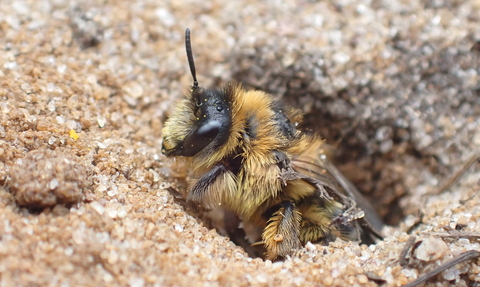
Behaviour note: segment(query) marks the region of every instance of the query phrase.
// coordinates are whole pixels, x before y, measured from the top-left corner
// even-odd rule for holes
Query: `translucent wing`
[[[316,153],[316,157],[304,154],[292,160],[292,167],[294,171],[300,174],[302,179],[310,181],[318,186],[328,187],[327,195],[347,205],[346,209],[352,211],[351,217],[358,220],[363,230],[377,238],[382,238],[381,231],[384,225],[384,223],[378,215],[372,205],[364,198],[353,184],[336,168],[334,164],[330,162],[325,154],[320,151]],[[358,209],[364,212],[362,215],[358,215]]]

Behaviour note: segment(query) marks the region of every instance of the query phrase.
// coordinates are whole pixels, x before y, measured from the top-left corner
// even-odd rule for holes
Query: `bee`
[[[324,140],[312,132],[298,128],[302,122],[302,112],[297,109],[283,105],[267,93],[256,90],[245,90],[241,85],[229,83],[221,87],[203,88],[198,85],[190,37],[190,29],[185,30],[185,46],[193,83],[187,97],[177,105],[164,125],[162,151],[166,156],[187,157],[196,176],[188,192],[187,201],[206,208],[220,206],[234,213],[244,222],[250,223],[262,228],[261,241],[266,250],[265,257],[272,260],[286,257],[308,242],[326,244],[339,238],[344,240],[369,241],[381,237],[382,221],[372,207],[326,157]]]

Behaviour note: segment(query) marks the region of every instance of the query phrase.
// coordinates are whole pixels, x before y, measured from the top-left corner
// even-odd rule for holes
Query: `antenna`
[[[192,50],[191,45],[190,34],[190,30],[188,27],[185,32],[185,42],[186,52],[190,69],[193,79],[193,84],[192,88],[194,89],[198,88],[198,82],[196,76],[196,72],[195,67]]]

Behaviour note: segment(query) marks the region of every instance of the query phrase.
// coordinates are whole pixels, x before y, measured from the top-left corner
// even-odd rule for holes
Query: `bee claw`
[[[264,245],[264,241],[258,241],[256,242],[255,242],[250,245],[251,247],[255,246]]]

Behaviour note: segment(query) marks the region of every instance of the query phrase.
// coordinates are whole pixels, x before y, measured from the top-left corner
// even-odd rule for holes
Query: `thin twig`
[[[480,233],[476,232],[463,232],[455,230],[453,230],[446,233],[437,233],[433,232],[428,234],[436,237],[445,238],[452,238],[456,239],[459,238],[476,239],[480,239]]]
[[[433,270],[423,275],[414,281],[408,284],[403,286],[404,287],[413,287],[422,284],[436,276],[447,269],[455,265],[480,257],[480,252],[475,250],[471,250],[461,254],[455,258],[451,260],[444,263]]]
[[[469,168],[477,161],[480,159],[480,153],[475,153],[462,168],[454,174],[454,176],[449,179],[443,186],[436,191],[436,194],[439,194],[447,190],[459,180],[464,174],[467,170]]]

